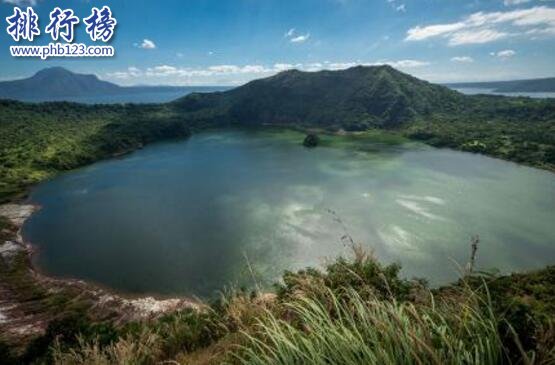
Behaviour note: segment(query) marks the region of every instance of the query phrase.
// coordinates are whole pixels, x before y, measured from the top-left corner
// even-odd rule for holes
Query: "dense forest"
[[[436,114],[426,117],[422,117],[404,126],[403,131],[408,138],[419,140],[437,147],[444,147],[484,154],[553,171],[555,170],[555,101],[551,99],[509,98],[498,96],[479,95],[469,97],[473,104],[463,112],[454,114]]]

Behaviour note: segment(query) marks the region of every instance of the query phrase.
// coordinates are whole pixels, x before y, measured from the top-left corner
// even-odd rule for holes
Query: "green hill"
[[[513,98],[483,95],[465,95],[440,85],[430,83],[401,72],[389,66],[358,66],[346,70],[334,71],[304,72],[296,70],[284,71],[274,76],[253,81],[229,91],[212,93],[194,93],[177,100],[172,105],[193,120],[200,119],[218,124],[263,125],[270,124],[321,127],[331,129],[362,130],[373,127],[388,128],[398,128],[419,120],[430,119],[439,116],[446,121],[469,119],[476,121],[502,120],[506,121],[533,122],[555,120],[555,99]]]
[[[304,72],[293,70],[286,71],[271,77],[250,82],[245,85],[226,92],[207,94],[192,94],[176,101],[175,104],[184,112],[193,113],[197,116],[211,118],[225,116],[228,122],[252,125],[257,124],[285,124],[329,126],[340,126],[349,129],[365,129],[369,127],[395,127],[407,121],[439,111],[447,113],[457,112],[466,99],[463,95],[442,86],[429,83],[400,72],[389,66],[362,67],[358,66],[346,70],[336,71]]]

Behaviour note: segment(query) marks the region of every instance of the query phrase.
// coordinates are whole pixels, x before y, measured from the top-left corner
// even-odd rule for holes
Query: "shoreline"
[[[12,225],[2,230],[2,239],[0,246],[0,339],[22,346],[33,338],[44,333],[50,321],[58,317],[62,308],[52,308],[50,303],[64,298],[72,306],[80,305],[91,311],[92,315],[100,320],[108,318],[118,323],[149,320],[170,312],[185,309],[199,310],[204,306],[200,301],[188,298],[172,297],[160,299],[150,295],[144,296],[140,295],[132,296],[84,280],[69,278],[56,278],[42,272],[33,265],[32,257],[36,252],[36,247],[23,239],[21,231],[26,220],[41,208],[36,205],[20,203],[0,204],[0,216]],[[19,291],[30,290],[32,295],[28,296]]]
[[[17,265],[22,265],[21,272],[16,275],[27,275],[32,285],[45,289],[49,298],[53,294],[69,291],[71,297],[83,297],[96,316],[102,318],[115,312],[116,321],[122,322],[154,318],[166,313],[185,308],[201,309],[203,305],[198,300],[170,295],[166,297],[148,294],[135,294],[118,291],[94,282],[71,278],[57,278],[41,271],[33,262],[33,255],[37,254],[37,248],[23,238],[21,232],[23,225],[41,207],[30,203],[26,200],[32,188],[37,183],[24,187],[23,197],[14,197],[11,202],[0,204],[0,216],[9,220],[16,230],[11,238],[0,240],[0,265],[5,264],[10,270]],[[30,314],[25,301],[20,299],[15,287],[3,288],[11,284],[4,284],[4,269],[0,273],[0,341],[3,332],[12,338],[22,338],[43,333],[48,323],[48,319],[55,319],[56,313],[44,312],[40,309],[38,315]],[[520,166],[537,169],[549,173],[555,173],[549,169],[517,162],[486,154],[480,154],[487,157],[500,160]],[[342,131],[332,132],[317,129],[318,133],[334,136],[350,136],[364,135],[366,132],[348,132]],[[113,154],[102,161],[121,157],[139,150],[141,146],[135,149],[130,149],[120,154]],[[397,131],[395,134],[409,141],[417,142],[433,148],[439,148],[423,141],[409,138]],[[302,133],[308,133],[313,129],[284,127]],[[454,148],[447,149],[464,153],[473,153]],[[9,292],[8,299],[4,300],[6,290]],[[273,126],[281,129],[285,126]]]
[[[555,174],[555,165],[544,163],[538,163],[527,161],[519,161],[496,154],[490,153],[470,151],[460,148],[445,146],[441,146],[422,139],[416,138],[410,136],[406,127],[397,129],[370,128],[363,131],[348,131],[341,129],[334,131],[330,131],[320,127],[300,126],[295,126],[284,124],[269,123],[259,126],[235,127],[231,126],[202,128],[198,130],[191,131],[190,135],[184,138],[180,137],[159,140],[145,144],[141,143],[135,146],[127,148],[121,151],[112,153],[99,159],[95,159],[86,163],[77,165],[65,170],[60,170],[50,171],[46,177],[25,185],[18,187],[18,189],[0,198],[0,205],[13,204],[19,204],[28,198],[31,190],[35,186],[56,177],[61,173],[68,172],[100,162],[124,157],[142,149],[150,145],[158,143],[163,143],[174,140],[185,140],[200,131],[214,131],[230,129],[238,129],[243,130],[272,128],[289,130],[301,133],[315,133],[335,137],[358,137],[363,136],[368,133],[384,133],[390,136],[404,139],[409,142],[419,143],[437,149],[446,149],[459,152],[479,155],[515,164],[517,166],[521,166],[535,169]],[[302,140],[298,142],[301,144]]]

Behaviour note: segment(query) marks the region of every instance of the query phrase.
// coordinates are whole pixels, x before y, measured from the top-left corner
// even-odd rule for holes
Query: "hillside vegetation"
[[[303,72],[294,70],[286,71],[272,77],[254,81],[230,91],[206,94],[192,94],[176,101],[172,105],[189,119],[229,125],[280,125],[311,128],[316,127],[332,131],[340,130],[359,131],[374,128],[399,131],[411,139],[416,139],[437,147],[446,147],[494,156],[555,171],[555,99],[510,98],[498,96],[478,95],[474,96],[464,95],[442,86],[429,83],[400,72],[389,66],[364,67],[360,66],[340,71]]]
[[[99,105],[93,106],[70,103],[50,103],[32,104],[10,101],[0,101],[0,201],[16,195],[24,191],[27,186],[47,178],[58,172],[75,168],[105,158],[137,149],[147,143],[162,139],[184,137],[189,134],[189,129],[183,119],[164,106],[152,105]]]
[[[49,177],[56,173],[138,148],[151,141],[188,136],[190,130],[209,127],[274,125],[298,128],[318,129],[333,133],[340,130],[355,131],[374,129],[393,131],[438,147],[445,147],[490,155],[555,171],[555,99],[508,98],[497,96],[469,96],[415,78],[387,66],[357,67],[341,71],[304,72],[291,70],[224,92],[194,93],[168,104],[148,105],[98,105],[90,106],[64,102],[33,104],[0,100],[0,202],[21,193],[28,185]]]
[[[465,96],[447,88],[429,83],[399,72],[388,66],[372,67],[359,66],[343,71],[302,72],[295,70],[286,71],[271,77],[253,81],[230,91],[210,94],[192,94],[174,102],[181,111],[200,118],[213,118],[224,114],[229,123],[235,123],[251,125],[274,124],[317,126],[334,128],[341,127],[360,130],[370,127],[394,127],[411,120],[418,116],[430,114],[434,112],[456,113],[466,101]]]
[[[15,352],[4,346],[4,363],[71,364],[153,364],[166,363],[189,364],[333,364],[337,365],[398,364],[552,364],[555,360],[554,293],[552,282],[555,277],[555,266],[533,273],[499,277],[484,275],[471,275],[448,287],[430,290],[422,280],[408,280],[400,278],[398,265],[383,265],[357,248],[353,259],[339,258],[322,270],[311,269],[285,273],[274,294],[265,294],[254,291],[229,291],[200,310],[187,310],[167,315],[157,320],[119,324],[111,321],[91,322],[86,312],[77,309],[65,313],[50,324],[44,335],[35,339],[23,351]]]
[[[555,100],[547,99],[513,98],[481,95],[475,96],[461,94],[446,87],[421,80],[387,66],[368,67],[358,66],[346,70],[336,71],[305,72],[294,70],[285,71],[274,76],[253,81],[229,91],[205,94],[191,94],[172,103],[181,111],[197,118],[216,118],[225,115],[229,123],[248,124],[292,124],[361,130],[371,127],[394,128],[411,123],[415,120],[438,116],[447,120],[465,118],[472,121],[502,120],[507,121],[533,122],[555,120]]]

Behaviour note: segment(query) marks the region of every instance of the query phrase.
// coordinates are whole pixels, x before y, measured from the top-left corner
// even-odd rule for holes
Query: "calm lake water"
[[[555,92],[496,92],[495,89],[475,88],[452,88],[455,90],[467,95],[488,94],[498,95],[512,97],[520,97],[541,98],[555,98]]]
[[[346,232],[386,262],[401,262],[404,276],[428,278],[435,285],[458,278],[456,261],[463,266],[469,255],[469,238],[478,233],[481,239],[477,262],[481,269],[495,268],[505,271],[538,268],[555,262],[555,174],[473,154],[431,148],[412,142],[386,143],[379,137],[358,142],[346,137],[335,137],[333,146],[305,149],[300,144],[304,135],[288,131],[219,131],[196,134],[187,141],[158,144],[121,158],[102,162],[62,175],[35,188],[30,200],[43,206],[24,226],[24,237],[40,248],[36,260],[39,267],[53,275],[91,280],[129,293],[208,295],[230,283],[252,285],[253,277],[262,284],[269,284],[285,270],[323,264],[329,259],[350,252],[341,238]]]

